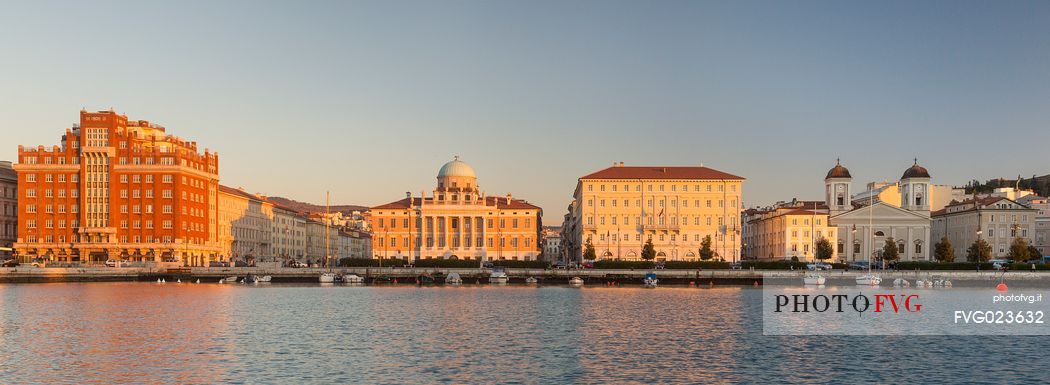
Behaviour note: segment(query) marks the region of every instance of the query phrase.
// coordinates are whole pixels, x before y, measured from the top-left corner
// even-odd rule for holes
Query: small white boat
[[[877,275],[871,274],[867,274],[856,277],[856,284],[862,286],[880,286],[882,279]]]
[[[578,277],[573,277],[569,280],[569,284],[573,286],[580,286],[584,285],[584,281],[582,278]]]
[[[342,280],[343,283],[362,283],[364,282],[364,278],[355,274],[352,273],[343,275]]]
[[[199,284],[200,283],[200,279],[198,278],[195,282],[195,284]]]
[[[327,273],[322,273],[319,278],[319,282],[322,283],[334,283],[336,279],[336,274],[329,272],[325,272]]]
[[[267,275],[268,276],[264,276],[256,277],[256,282],[259,283],[266,283],[271,282],[272,277]]]
[[[805,275],[803,280],[805,285],[824,285],[826,281],[826,277],[820,274],[812,273],[808,273],[810,274]]]
[[[906,288],[911,286],[908,280],[901,278],[896,278],[893,282],[893,286],[896,287],[902,287]]]
[[[506,273],[503,267],[497,266],[493,268],[491,275],[490,273],[489,282],[492,283],[501,284],[509,282],[509,277]]]
[[[532,285],[533,284],[537,284],[539,280],[534,277],[529,277],[525,279],[525,283],[528,284]]]
[[[225,277],[222,281],[219,282],[228,283],[234,283],[238,281],[238,277],[235,276]]]
[[[459,285],[463,283],[463,281],[458,273],[450,273],[445,279],[445,284],[454,285]]]
[[[505,272],[494,272],[490,275],[489,279],[489,283],[507,283],[509,280],[509,278]]]

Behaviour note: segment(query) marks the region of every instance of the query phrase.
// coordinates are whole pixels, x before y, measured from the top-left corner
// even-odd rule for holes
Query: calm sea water
[[[762,336],[761,290],[739,287],[638,289],[633,288],[503,287],[467,285],[463,287],[382,287],[121,283],[0,285],[0,383],[350,383],[716,383],[720,382],[901,383],[1046,383],[1044,356],[1050,337],[922,337]]]

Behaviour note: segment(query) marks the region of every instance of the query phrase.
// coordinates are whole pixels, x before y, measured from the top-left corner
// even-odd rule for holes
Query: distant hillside
[[[290,208],[300,212],[325,212],[325,206],[302,202],[282,197],[268,197],[267,199],[273,202]],[[369,207],[356,205],[331,205],[329,210],[332,212],[336,212],[349,213],[353,211],[366,211]]]
[[[1044,196],[1050,195],[1050,175],[1038,176],[1034,175],[1030,177],[1023,177],[1007,179],[1005,178],[999,178],[991,179],[983,183],[976,180],[968,182],[965,187],[967,194],[972,193],[975,185],[979,193],[988,193],[999,187],[1018,187],[1035,191],[1037,195]]]

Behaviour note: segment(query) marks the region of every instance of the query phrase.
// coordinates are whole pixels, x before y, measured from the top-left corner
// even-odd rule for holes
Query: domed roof
[[[837,159],[836,165],[831,169],[828,172],[825,179],[838,178],[851,178],[849,170],[841,165]]]
[[[438,178],[447,177],[466,177],[477,178],[474,169],[468,164],[462,161],[460,161],[458,156],[455,156],[453,160],[445,164],[441,167],[437,176]]]
[[[919,166],[916,159],[914,164],[909,168],[905,171],[901,179],[916,178],[930,178],[928,171],[923,167]]]

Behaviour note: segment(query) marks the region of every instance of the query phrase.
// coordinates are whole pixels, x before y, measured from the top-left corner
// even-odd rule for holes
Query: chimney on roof
[[[410,191],[406,191],[405,194],[406,194],[406,198],[411,199],[411,193]]]
[[[667,173],[665,172],[667,172],[667,168],[666,167],[662,167],[664,168],[661,168],[661,172]]]
[[[619,164],[620,167],[623,167],[624,166],[624,162],[622,161],[620,161]]]

